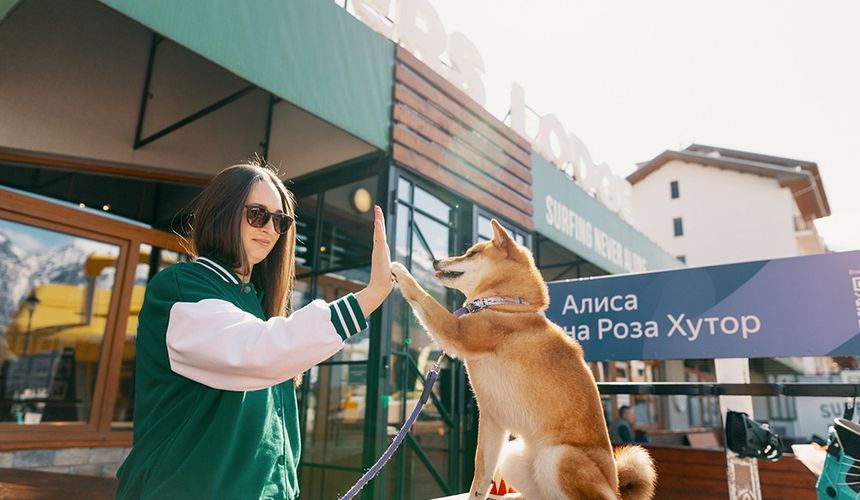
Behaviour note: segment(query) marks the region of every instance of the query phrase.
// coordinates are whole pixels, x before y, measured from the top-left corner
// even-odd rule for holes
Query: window
[[[476,241],[487,241],[493,239],[493,233],[491,223],[492,215],[479,209],[477,211],[477,230]],[[528,247],[530,243],[528,234],[497,218],[500,223],[511,235],[518,244]]]
[[[686,256],[684,255],[679,255],[675,258],[677,258],[677,260],[685,264],[686,264]]]
[[[395,229],[389,237],[392,244],[392,259],[405,264],[431,296],[451,310],[459,306],[464,298],[460,293],[444,287],[434,276],[433,260],[457,254],[464,229],[468,225],[465,216],[468,212],[466,203],[449,193],[413,178],[407,173],[397,171],[397,202],[393,212]],[[433,498],[444,495],[441,478],[452,478],[447,472],[459,453],[466,417],[468,397],[455,385],[465,374],[463,366],[457,361],[445,359],[441,366],[440,382],[434,385],[431,397],[421,415],[421,419],[409,434],[412,446],[401,449],[391,464],[396,470],[399,466],[404,473],[384,487],[384,498]],[[388,372],[388,383],[382,387],[382,396],[386,402],[382,413],[387,429],[399,429],[418,403],[424,386],[423,375],[441,352],[437,344],[430,338],[400,294],[392,294],[389,304],[391,315]],[[445,469],[435,469],[441,464],[447,464]]]
[[[331,301],[362,289],[369,279],[374,215],[372,205],[378,201],[379,179],[376,175],[349,180],[352,171],[342,170],[321,183],[307,182],[297,186],[297,217],[296,280],[291,299],[293,311],[317,299]],[[321,498],[328,498],[347,490],[353,479],[362,472],[361,459],[365,438],[368,389],[368,361],[370,354],[370,336],[362,333],[347,340],[343,349],[307,372],[297,395],[300,413],[302,438],[301,487]],[[369,203],[363,204],[356,197],[361,193]]]
[[[673,219],[674,233],[675,237],[682,236],[683,234],[683,227],[682,218],[678,217]]]
[[[134,411],[133,402],[136,321],[146,282],[157,270],[179,259],[180,242],[172,236],[98,211],[0,188],[4,206],[0,211],[0,306],[0,443],[9,438],[24,443],[50,441],[52,447],[105,442],[106,438],[117,443],[131,443],[131,423]],[[26,217],[4,208],[7,201],[13,206],[28,207]]]
[[[790,397],[767,397],[768,417],[773,420],[797,420],[797,405],[796,398]],[[794,374],[771,374],[767,376],[769,383],[777,383],[782,384],[803,382]],[[830,409],[833,414],[837,415],[841,412],[842,408],[840,404],[836,402],[836,405],[830,405]],[[840,375],[834,375],[831,381],[837,383],[842,382]],[[820,409],[821,413],[826,413],[826,405],[821,405]]]
[[[134,393],[136,353],[136,338],[138,327],[138,315],[142,306],[147,284],[157,272],[174,263],[189,260],[189,255],[145,243],[141,243],[139,247],[139,261],[136,267],[133,289],[130,300],[129,314],[124,335],[122,359],[119,372],[119,380],[111,427],[111,431],[128,431],[132,429],[134,410]],[[114,271],[111,267],[115,268],[116,264],[114,260],[101,263],[109,268],[104,271]]]
[[[671,181],[670,183],[671,199],[675,199],[679,198],[679,185],[678,181]]]
[[[119,246],[28,224],[0,219],[0,268],[4,269],[5,277],[2,288],[0,320],[0,421],[21,424],[39,424],[45,422],[89,422],[92,409],[99,365],[102,361],[102,340],[110,333],[108,319],[114,290],[115,264],[120,252]]]

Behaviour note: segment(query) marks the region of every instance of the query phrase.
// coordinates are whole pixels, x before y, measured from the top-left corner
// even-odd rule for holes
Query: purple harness
[[[504,305],[509,304],[520,305],[529,304],[521,297],[515,297],[494,296],[496,297],[479,298],[466,303],[460,308],[454,311],[453,313],[455,317],[459,318],[465,314],[474,313],[491,306],[498,305]]]

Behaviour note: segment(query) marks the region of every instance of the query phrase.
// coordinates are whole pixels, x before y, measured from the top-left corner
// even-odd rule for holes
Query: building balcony
[[[795,236],[798,244],[798,255],[806,255],[819,254],[827,252],[827,248],[823,240],[818,233],[816,228],[812,220],[808,220],[801,217],[794,217]]]

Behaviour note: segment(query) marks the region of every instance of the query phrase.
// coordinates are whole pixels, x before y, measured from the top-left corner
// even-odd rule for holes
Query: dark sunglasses
[[[295,220],[292,216],[282,213],[273,213],[264,207],[259,205],[245,205],[246,213],[246,218],[249,225],[256,228],[261,228],[267,225],[271,218],[273,221],[274,230],[279,234],[283,234],[287,232]]]

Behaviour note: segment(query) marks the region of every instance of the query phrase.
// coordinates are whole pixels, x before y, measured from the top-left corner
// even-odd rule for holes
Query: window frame
[[[671,199],[679,199],[680,197],[679,182],[678,180],[672,180],[674,181],[670,181],[670,195]]]
[[[47,446],[54,448],[78,446],[131,446],[132,432],[112,430],[114,408],[116,403],[124,344],[136,269],[139,260],[141,243],[178,252],[185,252],[178,236],[150,228],[142,224],[124,221],[72,206],[64,202],[50,200],[43,197],[0,187],[0,218],[11,221],[117,246],[120,250],[116,263],[116,272],[99,360],[89,419],[85,422],[48,422],[30,425],[0,423],[0,451],[40,448]]]
[[[532,234],[506,219],[476,205],[475,204],[473,212],[473,240],[472,244],[479,242],[481,237],[479,234],[480,223],[479,222],[481,217],[491,220],[495,218],[511,234],[515,241],[531,250],[532,246]],[[516,241],[520,239],[523,241]]]
[[[673,232],[675,237],[679,237],[684,236],[683,219],[682,217],[673,218]]]

